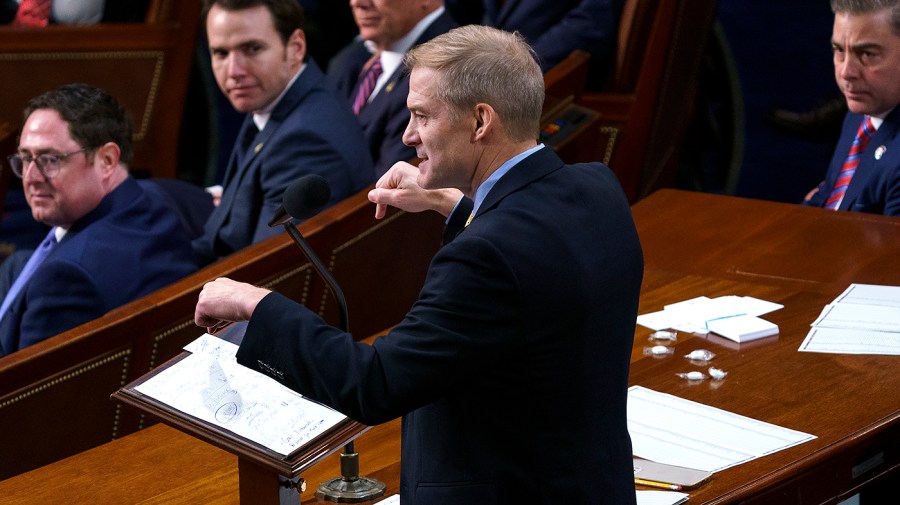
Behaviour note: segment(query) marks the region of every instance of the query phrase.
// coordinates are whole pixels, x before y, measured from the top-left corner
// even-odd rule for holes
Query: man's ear
[[[482,140],[488,136],[497,126],[498,119],[495,111],[491,105],[484,103],[479,103],[474,107],[473,111],[475,119],[475,129],[473,135],[473,140],[476,141]]]
[[[288,39],[286,45],[287,57],[292,65],[296,65],[299,66],[305,59],[307,51],[307,45],[304,31],[300,29],[296,29]]]
[[[94,162],[100,164],[101,170],[104,175],[112,173],[114,169],[118,167],[120,158],[120,148],[116,143],[108,142],[95,150]]]

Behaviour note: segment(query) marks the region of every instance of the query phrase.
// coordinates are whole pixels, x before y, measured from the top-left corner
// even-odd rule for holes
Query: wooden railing
[[[0,445],[3,449],[0,479],[55,461],[140,429],[153,420],[143,419],[109,398],[113,392],[179,353],[182,347],[204,332],[193,324],[193,313],[199,292],[206,282],[223,276],[272,288],[316,310],[332,323],[337,324],[335,302],[293,240],[284,234],[251,246],[169,286],[115,310],[98,319],[0,359]],[[300,225],[299,230],[328,267],[346,295],[351,331],[360,339],[398,322],[418,296],[431,256],[440,246],[443,219],[435,213],[410,214],[393,210],[382,220],[374,220],[374,205],[368,203],[365,190]]]

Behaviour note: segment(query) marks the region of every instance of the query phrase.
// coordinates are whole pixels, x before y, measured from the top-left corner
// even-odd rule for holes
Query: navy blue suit
[[[365,133],[378,177],[383,174],[396,162],[412,160],[416,155],[415,149],[403,144],[402,137],[409,120],[409,114],[406,104],[409,87],[409,73],[402,64],[393,73],[382,88],[360,112],[358,119]],[[372,55],[365,46],[363,40],[357,40],[346,47],[334,58],[329,66],[328,73],[342,94],[343,93],[351,104],[358,90],[358,79],[365,65]],[[456,22],[445,12],[434,20],[415,42],[413,46],[422,44],[458,26]]]
[[[598,84],[611,67],[615,53],[618,25],[624,0],[507,0],[503,2],[496,0],[447,0],[448,9],[462,16],[462,20],[470,20],[474,8],[483,8],[482,24],[510,31],[519,31],[530,43],[539,57],[542,70],[545,72],[560,62],[574,50],[581,49],[591,53],[591,81]]]
[[[74,224],[56,247],[38,268],[14,301],[0,323],[0,355],[6,355],[94,319],[117,307],[165,286],[195,271],[196,267],[187,234],[178,218],[168,207],[147,195],[134,179],[129,177],[103,199],[97,207]]]
[[[872,138],[862,156],[838,210],[846,210],[896,216],[900,215],[900,134],[900,107],[896,107],[885,119]],[[817,193],[805,204],[822,207],[829,196],[864,116],[859,114],[848,113],[843,123],[842,132],[837,144],[824,181],[820,184]]]
[[[239,132],[223,183],[223,194],[220,204],[214,209],[205,226],[203,234],[192,242],[200,264],[205,265],[254,243],[283,232],[281,227],[269,228],[268,223],[281,205],[284,189],[302,175],[319,174],[329,182],[332,193],[329,204],[334,204],[359,191],[376,179],[363,134],[350,108],[313,61],[309,60],[305,69],[274,109],[264,129],[254,135],[245,152],[241,142],[255,126],[249,114]]]
[[[371,426],[402,415],[401,500],[404,505],[562,503],[627,505],[635,503],[630,438],[625,424],[629,365],[643,268],[642,253],[626,198],[610,170],[599,164],[565,165],[552,150],[546,147],[522,160],[493,187],[471,224],[440,249],[433,260],[419,298],[401,323],[369,346],[328,325],[314,313],[276,293],[268,294],[255,309],[238,353],[238,362],[274,376],[291,388]],[[467,201],[455,213],[466,213]]]

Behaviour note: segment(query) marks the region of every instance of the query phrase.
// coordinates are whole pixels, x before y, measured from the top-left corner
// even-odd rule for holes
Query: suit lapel
[[[490,191],[479,208],[475,217],[480,216],[498,205],[506,196],[564,166],[563,162],[551,148],[545,146],[519,162],[502,177]]]
[[[840,209],[848,210],[857,199],[869,180],[877,177],[879,171],[885,169],[885,165],[894,153],[888,152],[894,145],[898,132],[898,123],[900,123],[900,107],[896,107],[886,118],[873,137],[863,154],[849,186],[840,205]]]
[[[223,186],[228,188],[240,186],[244,178],[251,171],[251,167],[256,163],[269,140],[277,131],[285,119],[302,101],[305,97],[324,77],[317,65],[310,58],[304,70],[277,104],[263,130],[259,131],[251,142],[246,153],[242,156],[238,156],[236,152],[241,148],[233,149]],[[233,206],[235,190],[224,193],[220,206],[224,210]],[[254,126],[252,116],[248,115],[243,124],[237,139],[242,139],[250,127]],[[219,211],[212,214],[224,217],[227,213]]]
[[[235,177],[240,168],[248,158],[246,152],[242,152],[244,141],[249,134],[248,130],[255,129],[252,118],[249,114],[245,119],[236,138],[236,143],[230,155],[227,171],[222,183],[224,187],[227,187]],[[252,139],[248,146],[247,150],[249,150],[249,145],[252,145]]]
[[[408,77],[408,73],[402,64],[395,71],[379,92],[361,109],[358,118],[364,130],[367,130],[367,126],[374,121],[382,117],[385,108],[389,108],[393,102],[395,90],[401,90],[405,89],[404,82]]]

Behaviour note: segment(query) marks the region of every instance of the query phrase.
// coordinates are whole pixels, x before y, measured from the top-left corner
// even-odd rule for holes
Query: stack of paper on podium
[[[757,317],[784,307],[783,305],[747,296],[724,296],[715,298],[699,297],[665,306],[664,310],[638,316],[637,323],[654,330],[671,329],[699,334],[706,334],[711,331],[739,343],[777,334],[779,326]]]
[[[825,306],[818,318],[811,324],[812,328],[798,350],[809,352],[900,355],[900,287],[878,285],[852,284],[831,303]]]
[[[187,433],[286,476],[295,475],[323,457],[337,450],[368,428],[327,407],[302,396],[268,377],[236,363],[237,345],[206,333],[185,347],[186,352],[113,394],[113,398],[152,415]]]

